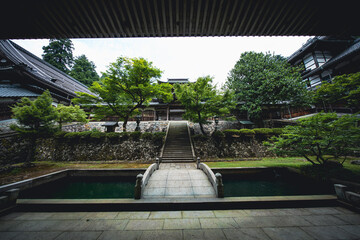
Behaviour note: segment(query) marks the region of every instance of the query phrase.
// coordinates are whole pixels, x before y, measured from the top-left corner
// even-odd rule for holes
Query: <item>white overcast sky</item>
[[[110,63],[115,61],[117,57],[121,56],[132,57],[142,57],[153,62],[153,65],[161,69],[163,72],[161,80],[165,81],[169,78],[188,78],[193,82],[199,77],[209,75],[214,77],[214,82],[220,87],[226,80],[229,71],[232,69],[242,53],[246,51],[269,52],[282,55],[287,57],[300,48],[310,37],[195,37],[183,37],[181,38],[134,38],[90,39],[72,39],[74,46],[73,56],[85,54],[89,59],[95,63],[97,72],[100,73],[105,71]],[[13,40],[19,45],[41,58],[43,52],[42,48],[50,42],[46,39],[40,40]]]

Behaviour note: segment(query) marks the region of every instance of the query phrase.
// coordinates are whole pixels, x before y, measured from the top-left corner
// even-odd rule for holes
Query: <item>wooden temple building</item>
[[[340,75],[358,72],[360,71],[360,38],[356,37],[341,37],[322,36],[320,37],[315,37],[310,39],[298,50],[288,58],[288,62],[293,65],[302,65],[304,70],[302,73],[302,78],[307,84],[309,90],[314,90],[320,85],[322,81],[326,81],[330,82],[333,77]]]
[[[11,119],[11,106],[13,105],[23,97],[35,98],[40,95],[46,90],[49,90],[53,98],[54,105],[59,104],[70,105],[71,99],[76,96],[75,92],[77,91],[91,93],[86,86],[38,57],[9,40],[0,40],[0,120]]]
[[[173,91],[173,93],[174,97],[172,102],[168,103],[164,103],[161,99],[156,98],[151,101],[148,107],[144,109],[143,114],[142,120],[147,121],[158,121],[179,120],[183,120],[182,116],[185,112],[184,108],[179,101],[178,102],[175,95]],[[185,84],[189,83],[189,79],[185,78],[171,78],[166,82],[158,81],[159,84],[164,83],[168,83],[172,85],[177,84]]]

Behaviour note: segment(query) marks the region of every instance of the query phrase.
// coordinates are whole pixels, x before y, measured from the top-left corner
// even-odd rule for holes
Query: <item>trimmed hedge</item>
[[[205,141],[209,139],[209,138],[213,138],[214,140],[219,141],[223,140],[224,138],[228,140],[229,141],[233,141],[236,139],[244,141],[249,141],[253,139],[255,139],[261,141],[267,140],[273,136],[277,136],[281,134],[282,132],[282,128],[257,128],[253,129],[230,129],[222,131],[217,131],[213,133],[211,137],[206,135],[195,135],[191,137],[196,141]]]

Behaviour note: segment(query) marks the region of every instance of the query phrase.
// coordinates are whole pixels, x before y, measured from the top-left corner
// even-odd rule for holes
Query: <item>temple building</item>
[[[183,120],[182,116],[185,112],[184,108],[179,101],[178,102],[175,95],[173,91],[174,98],[173,101],[169,103],[165,103],[160,99],[154,99],[150,102],[149,107],[145,108],[145,111],[143,111],[143,117],[142,119],[146,121],[151,121],[153,120],[158,121],[179,120]],[[177,84],[185,84],[189,83],[189,79],[185,78],[172,78],[167,80],[167,82],[158,81],[159,84],[164,83],[168,83],[172,85]]]
[[[75,91],[91,93],[86,86],[38,57],[9,40],[0,40],[0,120],[11,119],[11,106],[13,105],[23,97],[35,98],[48,89],[53,97],[54,105],[59,104],[70,105],[71,99],[76,96]]]
[[[325,36],[315,37],[310,39],[298,50],[288,58],[288,62],[293,65],[299,65],[303,66],[304,70],[302,73],[302,78],[307,84],[309,90],[314,90],[320,85],[322,81],[327,81],[331,82],[331,80],[334,76],[358,72],[360,71],[360,38],[350,37],[344,38],[340,38]]]

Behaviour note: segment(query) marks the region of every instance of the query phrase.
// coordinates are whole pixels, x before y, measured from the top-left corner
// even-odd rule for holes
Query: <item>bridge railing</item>
[[[156,158],[156,163],[151,164],[147,169],[144,174],[138,174],[136,178],[135,190],[134,197],[136,199],[141,199],[143,195],[143,192],[150,178],[154,171],[159,170],[160,160],[159,158]]]
[[[214,174],[214,173],[210,168],[209,166],[205,164],[200,162],[200,158],[197,158],[197,165],[199,169],[200,169],[206,174],[214,189],[216,194],[216,197],[220,198],[224,198],[224,186],[222,180],[222,175],[219,173]]]

